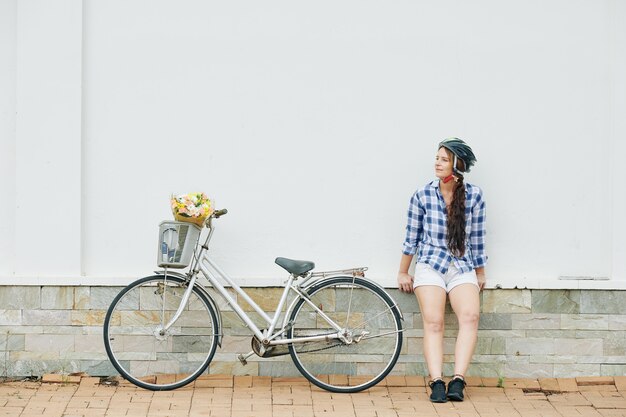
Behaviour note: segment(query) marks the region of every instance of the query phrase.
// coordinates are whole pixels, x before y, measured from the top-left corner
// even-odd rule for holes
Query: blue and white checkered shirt
[[[463,273],[485,266],[487,262],[487,256],[485,252],[486,222],[486,210],[482,192],[479,187],[466,183],[466,235],[465,252],[463,257],[458,258],[451,254],[447,246],[447,214],[446,205],[439,188],[439,180],[435,180],[420,189],[412,196],[408,211],[408,220],[406,228],[406,237],[403,249],[404,255],[417,255],[417,262],[428,264],[434,269],[444,274],[447,272],[450,262],[454,262],[455,267]]]

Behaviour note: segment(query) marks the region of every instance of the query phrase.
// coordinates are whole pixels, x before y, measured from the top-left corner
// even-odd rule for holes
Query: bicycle
[[[151,390],[169,390],[181,387],[193,381],[206,370],[222,340],[222,319],[218,305],[199,279],[205,279],[252,332],[252,351],[237,358],[245,365],[251,356],[270,357],[289,354],[298,371],[313,384],[330,392],[354,393],[374,386],[389,374],[397,361],[402,347],[402,314],[397,304],[382,287],[364,276],[367,267],[314,273],[314,262],[278,258],[274,261],[290,274],[273,316],[269,315],[209,258],[209,243],[215,230],[213,221],[226,214],[228,210],[218,210],[206,219],[208,234],[202,244],[200,227],[186,222],[161,222],[159,236],[159,266],[165,268],[154,275],[139,279],[126,287],[114,298],[106,314],[103,333],[106,352],[116,370],[127,380],[140,387]],[[218,277],[225,281],[259,316],[266,326],[257,326],[220,281]],[[169,268],[181,268],[189,266],[187,274],[172,272]]]

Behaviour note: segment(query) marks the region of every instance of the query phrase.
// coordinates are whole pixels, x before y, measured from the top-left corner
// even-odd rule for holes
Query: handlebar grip
[[[228,210],[226,209],[222,209],[214,212],[214,216],[215,218],[219,218],[224,215],[228,213]]]

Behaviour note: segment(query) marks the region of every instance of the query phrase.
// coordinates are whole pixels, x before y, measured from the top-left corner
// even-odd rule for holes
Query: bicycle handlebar
[[[228,213],[228,210],[226,209],[220,209],[222,210],[218,210],[213,213],[213,217],[215,218],[219,218],[224,215]]]

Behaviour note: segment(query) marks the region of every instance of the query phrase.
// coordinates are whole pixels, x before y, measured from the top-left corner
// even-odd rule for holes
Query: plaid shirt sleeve
[[[486,209],[485,202],[483,198],[482,191],[478,189],[475,202],[471,211],[471,229],[470,240],[472,260],[474,268],[480,268],[485,266],[487,262],[487,257],[485,248],[486,228]]]
[[[406,229],[406,237],[403,246],[403,254],[408,255],[416,255],[419,240],[423,231],[423,224],[424,210],[419,201],[418,193],[415,193],[410,201],[408,212],[408,217]]]

